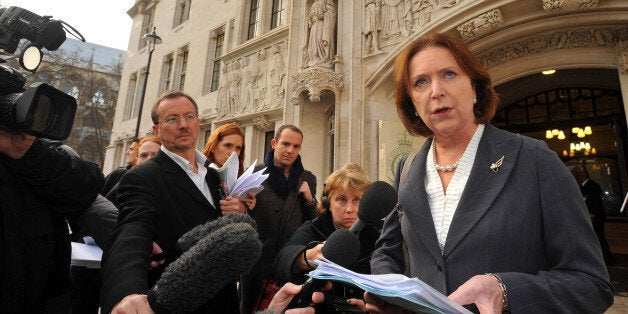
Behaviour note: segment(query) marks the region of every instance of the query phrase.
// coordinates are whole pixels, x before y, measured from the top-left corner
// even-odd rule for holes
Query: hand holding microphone
[[[352,232],[346,229],[340,229],[332,233],[325,242],[322,251],[323,256],[329,260],[343,267],[347,267],[354,263],[358,258],[360,253],[360,242],[356,235]],[[327,283],[328,281],[316,279],[309,277],[304,283],[300,293],[295,296],[289,304],[287,308],[299,308],[308,306],[311,302],[313,292],[321,290]]]

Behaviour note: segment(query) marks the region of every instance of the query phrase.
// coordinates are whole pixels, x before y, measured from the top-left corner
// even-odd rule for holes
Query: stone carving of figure
[[[335,52],[335,37],[336,9],[333,0],[316,0],[312,5],[307,16],[308,30],[306,43],[304,47],[304,67],[309,67],[318,66],[331,68]]]
[[[238,59],[231,64],[231,70],[229,80],[230,85],[229,86],[229,111],[232,115],[236,113],[240,104],[240,89],[241,79],[240,68],[240,64]]]
[[[250,64],[248,75],[244,75],[247,79],[245,90],[244,100],[241,105],[241,108],[239,108],[238,112],[244,112],[248,111],[253,107],[254,103],[255,93],[254,88],[255,90],[256,81],[259,74],[259,64],[255,60],[251,61],[253,57],[252,55],[245,60],[245,64]]]
[[[389,38],[396,35],[408,36],[408,31],[405,24],[404,19],[404,14],[405,10],[404,1],[400,0],[384,0],[384,4],[382,7],[382,38]]]
[[[285,76],[285,67],[282,55],[278,44],[273,47],[273,54],[271,58],[270,69],[269,77],[272,102],[281,102],[285,94],[285,89],[283,83],[283,79]],[[261,109],[265,109],[265,104],[263,102]]]
[[[381,0],[366,0],[365,7],[365,15],[363,32],[365,36],[365,50],[366,54],[377,53],[381,52],[379,49],[379,36],[382,29],[381,24]]]
[[[258,75],[256,79],[255,90],[255,99],[253,109],[265,106],[266,86],[266,77],[267,71],[266,58],[266,54],[265,50],[257,52],[257,63],[259,64],[259,68]]]
[[[226,81],[228,81],[227,70],[227,66],[221,63],[221,71],[222,73],[219,79],[218,96],[217,113],[219,117],[225,116],[228,112],[228,107],[229,105],[227,85]]]

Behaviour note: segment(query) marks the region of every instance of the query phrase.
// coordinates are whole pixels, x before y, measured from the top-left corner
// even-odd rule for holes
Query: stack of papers
[[[319,266],[308,274],[311,277],[319,279],[344,282],[353,285],[378,296],[386,302],[405,308],[414,312],[423,313],[452,313],[465,314],[471,312],[449,299],[439,292],[417,278],[409,278],[400,274],[367,275],[354,272],[327,260],[313,260]]]
[[[268,178],[268,174],[262,174],[266,169],[266,167],[256,172],[254,170],[257,160],[238,178],[239,162],[237,154],[233,152],[221,168],[212,162],[209,166],[217,170],[220,177],[223,188],[227,194],[239,198],[246,198],[248,193],[255,195],[262,191],[263,189],[262,183]]]
[[[85,243],[71,242],[71,265],[76,266],[84,266],[88,268],[101,268],[102,249],[98,246],[95,243],[89,236],[84,238]]]

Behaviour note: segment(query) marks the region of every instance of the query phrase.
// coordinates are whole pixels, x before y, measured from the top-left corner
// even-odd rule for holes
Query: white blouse
[[[433,144],[430,148],[426,160],[426,175],[425,186],[437,236],[440,248],[442,253],[444,250],[445,243],[450,225],[473,166],[479,143],[484,130],[484,124],[479,124],[473,136],[467,146],[462,156],[451,180],[447,188],[447,193],[444,192],[442,182],[435,167],[434,149]]]

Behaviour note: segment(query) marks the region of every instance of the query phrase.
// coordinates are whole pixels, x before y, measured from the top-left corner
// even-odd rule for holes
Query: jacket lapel
[[[154,158],[157,160],[164,170],[169,180],[178,188],[195,200],[201,203],[208,208],[214,208],[200,191],[181,167],[162,151],[160,150]]]
[[[398,193],[404,197],[399,201],[403,209],[402,226],[406,225],[408,231],[416,236],[433,256],[437,260],[441,260],[442,256],[439,247],[433,220],[424,183],[426,175],[426,158],[432,140],[427,140],[413,161],[407,159],[406,162],[412,162],[412,166],[408,172],[406,179],[400,185],[399,190],[405,193]],[[408,221],[415,222],[409,226]]]
[[[521,147],[522,141],[521,137],[513,137],[487,123],[479,144],[474,164],[452,221],[444,248],[443,257],[447,257],[472,228],[481,219],[502,190],[510,176]],[[502,165],[495,171],[491,169],[491,165],[497,162],[503,156]]]

